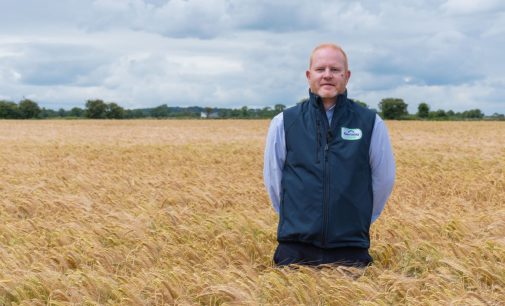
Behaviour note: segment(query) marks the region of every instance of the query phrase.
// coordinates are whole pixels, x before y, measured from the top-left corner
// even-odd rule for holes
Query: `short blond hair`
[[[309,68],[310,69],[312,65],[312,61],[314,53],[319,50],[325,48],[330,48],[335,50],[341,52],[344,57],[344,65],[346,70],[348,70],[348,61],[347,56],[345,52],[340,46],[333,43],[324,43],[315,47],[310,55]]]

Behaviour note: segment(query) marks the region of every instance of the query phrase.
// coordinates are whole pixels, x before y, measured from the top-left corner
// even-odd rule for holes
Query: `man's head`
[[[350,77],[351,73],[348,68],[347,57],[342,48],[334,44],[323,44],[316,47],[313,51],[310,58],[309,70],[306,71],[306,75],[310,88],[311,92],[320,96],[324,102],[334,101],[336,96],[345,92],[347,83]]]

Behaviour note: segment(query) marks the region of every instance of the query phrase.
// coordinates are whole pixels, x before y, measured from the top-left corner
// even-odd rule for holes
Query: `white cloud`
[[[470,0],[449,0],[441,6],[447,12],[453,14],[473,14],[492,11],[501,10],[505,8],[505,4],[500,0],[482,0],[478,1]]]

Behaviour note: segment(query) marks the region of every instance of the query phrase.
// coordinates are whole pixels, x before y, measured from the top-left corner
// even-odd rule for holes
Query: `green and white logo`
[[[350,128],[342,127],[341,130],[341,135],[342,139],[347,140],[358,140],[362,138],[362,133],[361,129],[357,128]]]

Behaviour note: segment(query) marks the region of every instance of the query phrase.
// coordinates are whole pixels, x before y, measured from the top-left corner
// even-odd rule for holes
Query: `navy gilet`
[[[370,244],[369,232],[373,207],[373,196],[371,170],[369,162],[369,150],[376,113],[348,99],[346,93],[337,96],[337,101],[330,126],[320,97],[309,92],[311,97],[306,101],[283,111],[286,146],[286,158],[282,174],[282,184],[278,238],[278,242],[297,242],[308,243],[321,248],[355,247],[369,248]]]

